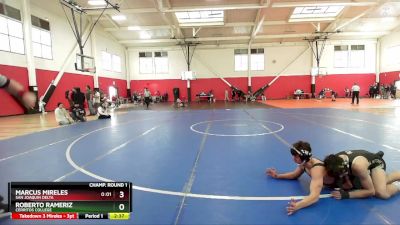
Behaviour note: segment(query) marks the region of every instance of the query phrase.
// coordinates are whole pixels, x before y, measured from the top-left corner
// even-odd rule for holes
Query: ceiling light
[[[196,11],[191,11],[175,12],[176,17],[178,21],[181,26],[188,26],[188,24],[202,24],[202,26],[212,25],[216,25],[218,22],[218,25],[223,25],[224,19],[224,11],[220,10],[206,10]]]
[[[151,35],[146,31],[141,31],[140,34],[140,38],[143,39],[151,39]]]
[[[138,31],[142,29],[138,26],[130,26],[129,25],[128,30],[134,31]]]
[[[375,29],[375,25],[371,23],[365,23],[361,25],[361,30],[364,31],[374,31]]]
[[[224,24],[224,22],[208,22],[200,23],[202,22],[198,22],[194,23],[181,23],[180,26],[183,27],[195,27],[212,26],[223,26]]]
[[[299,18],[289,19],[288,21],[289,23],[302,22],[318,22],[329,21],[333,21],[336,19],[332,17],[328,18]]]
[[[103,0],[89,0],[88,3],[89,5],[96,6],[106,5],[106,2]]]
[[[322,21],[316,18],[333,18],[337,16],[344,8],[344,6],[332,5],[325,5],[323,6],[318,6],[300,7],[296,7],[293,12],[291,16],[289,21],[293,19],[313,19],[311,20],[303,20],[306,21]]]
[[[125,15],[115,15],[111,17],[113,18],[112,19],[116,21],[122,21],[127,19]]]

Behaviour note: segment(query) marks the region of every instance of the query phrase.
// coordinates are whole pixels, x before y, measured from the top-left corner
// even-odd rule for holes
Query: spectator
[[[264,93],[262,93],[261,96],[262,101],[265,102],[266,100],[266,95],[265,97]]]
[[[355,97],[357,100],[357,104],[359,104],[359,99],[360,85],[359,87],[357,83],[353,83],[355,84],[352,87],[352,103],[350,104],[354,104]]]
[[[345,90],[345,95],[346,99],[348,97],[350,97],[350,89],[347,87],[345,87],[344,92]]]
[[[111,117],[111,115],[109,115],[108,108],[108,103],[105,102],[100,105],[102,106],[99,106],[97,111],[98,113],[98,119],[110,119]]]
[[[227,89],[225,89],[225,96],[224,100],[229,102],[229,93]]]
[[[176,101],[176,103],[177,107],[184,107],[185,106],[183,101],[178,97]]]
[[[319,99],[325,98],[325,89],[321,89],[321,91],[319,93]]]
[[[96,109],[96,113],[97,113],[97,109],[100,105],[100,93],[99,91],[95,91],[94,95],[93,96],[93,106],[95,111]]]
[[[46,112],[45,109],[46,102],[43,101],[44,97],[45,96],[41,96],[38,103],[39,109],[39,113],[40,111],[43,115],[46,114],[48,113]]]
[[[336,97],[337,93],[333,90],[331,90],[331,99],[332,101],[336,101]]]
[[[70,117],[68,113],[65,109],[63,103],[60,102],[56,105],[58,106],[55,110],[55,118],[58,124],[61,125],[66,125],[71,124],[73,123],[73,119]]]
[[[72,110],[71,115],[71,116],[74,120],[75,121],[77,122],[81,121],[79,122],[85,122],[86,121],[85,112],[80,106],[79,104],[75,104]]]
[[[84,110],[84,107],[85,95],[81,92],[79,87],[75,87],[73,90],[73,92],[71,98],[72,96],[72,100],[74,104],[74,105],[78,104],[80,108]]]
[[[148,88],[145,88],[144,91],[144,102],[146,105],[147,110],[149,107],[151,95],[150,90],[149,92]]]
[[[73,91],[71,90],[67,90],[65,93],[65,97],[68,101],[69,105],[69,110],[72,110],[74,103],[73,105],[72,96]]]
[[[96,115],[96,109],[93,104],[93,93],[90,86],[88,85],[86,86],[86,90],[85,97],[88,105],[89,111],[89,115]]]

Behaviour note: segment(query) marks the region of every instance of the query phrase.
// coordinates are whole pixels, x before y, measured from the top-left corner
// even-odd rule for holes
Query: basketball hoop
[[[86,68],[86,70],[85,68],[83,72],[94,73],[96,73],[96,69],[94,68]]]

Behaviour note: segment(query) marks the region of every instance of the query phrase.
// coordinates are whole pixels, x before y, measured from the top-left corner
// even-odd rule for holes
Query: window
[[[52,59],[52,45],[49,22],[45,20],[43,20],[35,16],[31,16],[32,26],[33,24],[32,31],[32,40],[33,56],[48,59]]]
[[[120,56],[114,55],[112,55],[112,70],[115,72],[121,72],[121,60]]]
[[[260,48],[262,49],[251,49],[251,70],[255,71],[260,70],[264,70],[264,49]]]
[[[203,25],[201,26],[208,25],[223,25],[224,23],[224,11],[220,10],[204,10],[200,11],[191,11],[175,12],[176,17],[178,21],[181,26],[190,26]]]
[[[234,57],[235,71],[247,71],[248,69],[248,50],[246,49],[235,49],[234,52]]]
[[[346,45],[342,45],[338,46],[334,46],[334,67],[339,68],[347,68],[348,66],[348,46]]]
[[[120,72],[121,72],[121,57],[117,55],[114,55],[104,51],[102,51],[102,62],[103,70],[109,71]]]
[[[363,45],[352,45],[351,44],[350,49],[348,45],[342,45],[338,46],[334,46],[334,66],[337,68],[361,68],[365,67],[365,46]]]
[[[103,70],[111,71],[112,69],[112,57],[110,53],[103,51],[102,52],[102,62]]]
[[[23,29],[21,20],[20,11],[12,7],[0,3],[0,50],[5,51],[23,54],[25,53],[23,37]]]
[[[321,6],[323,5],[319,6],[315,6],[297,7],[294,10],[289,20],[289,22],[311,21],[326,20],[334,20],[334,19],[344,8],[344,6],[340,5],[329,5]]]
[[[153,61],[152,52],[139,52],[139,70],[141,74],[148,74],[153,73]]]
[[[365,46],[363,45],[351,45],[350,58],[350,67],[353,68],[363,68],[365,65]]]
[[[168,63],[168,52],[154,52],[155,72],[156,74],[160,74],[164,73],[164,74],[168,73],[169,68]]]
[[[247,71],[248,69],[248,50],[246,49],[236,49],[234,50],[235,58],[235,71]],[[251,62],[250,69],[253,71],[260,70],[264,70],[264,64],[265,66],[264,57],[264,49],[260,48],[261,49],[251,49]]]
[[[400,64],[400,59],[399,55],[400,51],[400,45],[396,45],[398,46],[393,46],[387,49],[385,56],[386,60],[385,60],[387,64],[385,65],[395,65]]]

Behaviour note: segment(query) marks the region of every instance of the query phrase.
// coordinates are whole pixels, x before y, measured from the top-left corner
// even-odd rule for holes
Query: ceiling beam
[[[229,4],[225,5],[211,5],[201,6],[179,7],[167,7],[169,8],[163,7],[163,12],[178,12],[189,11],[210,10],[230,10],[251,9],[255,9],[266,8],[270,5],[265,4],[259,5],[261,4],[233,4],[227,5]],[[155,8],[132,8],[128,9],[120,9],[121,14],[140,13],[156,13],[160,11]],[[90,15],[97,15],[101,14],[101,11],[88,11],[87,14]],[[105,12],[106,13],[114,14],[115,9],[106,9]]]
[[[258,40],[263,39],[270,39],[293,38],[301,38],[319,35],[314,33],[302,33],[298,34],[287,34],[265,35],[259,35],[254,38]],[[191,38],[185,39],[188,41],[200,41],[198,42],[207,41],[219,41],[240,40],[244,40],[242,41],[250,40],[250,36],[232,36],[228,37],[209,37]],[[389,32],[344,32],[335,34],[330,37],[346,37],[353,36],[357,37],[364,36],[381,36],[389,34]],[[176,41],[172,39],[159,39],[139,40],[133,39],[131,40],[122,40],[118,43],[125,44],[150,43],[173,43]]]
[[[171,30],[171,37],[176,38],[185,38],[185,37],[179,25],[175,20],[174,18],[168,18],[166,12],[165,13],[165,8],[163,4],[163,0],[154,0],[154,2],[158,12],[160,13],[164,22],[168,24]],[[169,0],[166,0],[167,7],[170,8],[170,4]],[[175,21],[171,21],[171,19],[173,20]]]
[[[364,16],[377,9],[382,5],[388,1],[386,0],[378,0],[379,4],[377,4],[368,8],[368,9],[358,15],[347,21],[335,27],[333,30],[335,32],[340,30],[352,23],[358,20]]]
[[[250,36],[249,44],[250,46],[252,42],[256,36],[263,24],[265,19],[266,13],[266,12],[265,8],[259,8],[257,14],[254,24],[256,25],[254,26],[253,26],[251,35]],[[259,4],[261,5],[265,5],[269,6],[270,2],[269,0],[265,3],[264,4],[264,0],[260,0]]]
[[[400,17],[397,17],[397,24],[395,28],[390,31],[392,32],[399,32],[400,30]]]
[[[236,23],[225,23],[224,25],[208,26],[207,27],[207,28],[226,27],[239,27],[237,26],[248,27],[254,26],[257,25],[253,22],[238,22]],[[150,30],[167,29],[171,28],[170,25],[157,25],[153,26],[136,26],[141,28],[141,30]],[[281,21],[264,21],[262,25],[263,26],[267,26],[284,25],[293,24],[283,20]],[[105,31],[127,31],[131,29],[128,27],[121,27],[119,28],[104,28]],[[192,29],[192,27],[181,27],[181,29]],[[109,20],[104,18],[103,20]]]
[[[174,7],[166,10],[166,12],[178,12],[191,11],[210,10],[230,10],[249,9],[256,9],[265,8],[269,7],[269,3],[267,4],[237,4],[211,5],[201,6],[181,7]]]
[[[112,19],[110,15],[106,14],[108,15],[104,15],[107,21],[108,21],[113,25],[114,29],[118,29],[119,31],[120,28],[118,24]]]
[[[377,1],[365,0],[356,1],[348,0],[344,0],[340,1],[314,1],[294,2],[277,2],[273,3],[271,7],[276,8],[301,7],[322,6],[332,6],[336,5],[345,6],[370,6],[377,5]]]
[[[160,26],[135,26],[129,27],[111,28],[104,28],[104,31],[114,32],[119,31],[133,31],[150,30],[156,30],[165,29],[169,29],[172,27],[168,25],[162,25]],[[139,29],[134,29],[131,27],[136,27]]]
[[[159,11],[155,8],[132,8],[130,9],[120,9],[120,13],[123,14],[129,14],[134,13],[132,14],[145,13],[158,13]],[[86,13],[89,15],[100,15],[102,12],[102,10],[97,10],[95,11],[87,11]],[[116,14],[115,9],[106,9],[104,13],[109,14]]]

